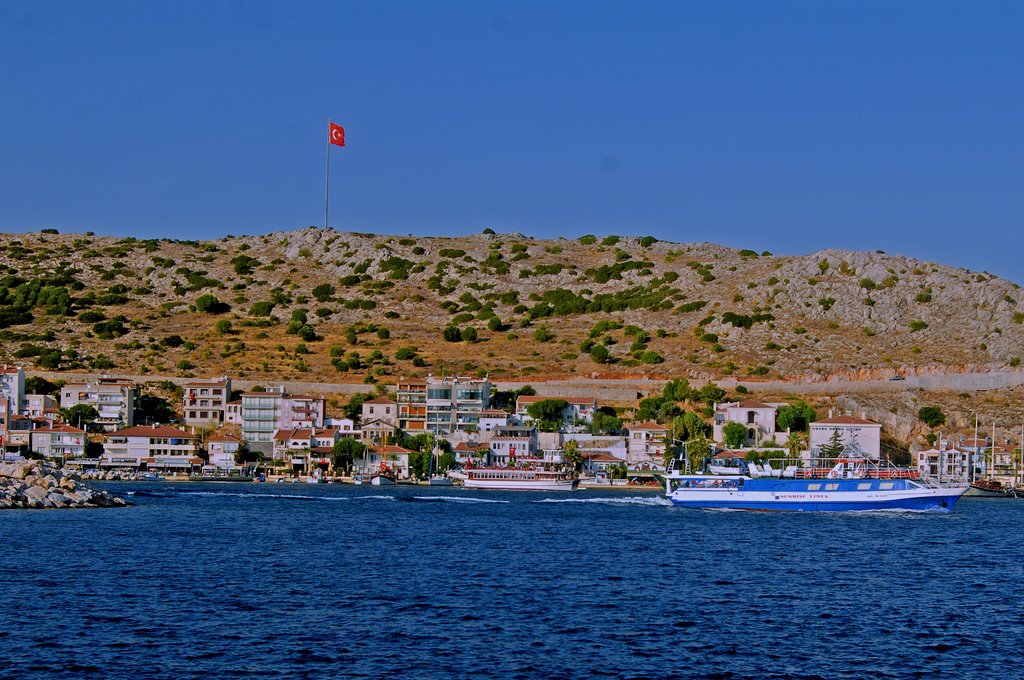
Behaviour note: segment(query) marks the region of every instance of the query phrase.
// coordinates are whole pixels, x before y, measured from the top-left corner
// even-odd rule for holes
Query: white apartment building
[[[131,381],[123,379],[102,377],[92,380],[65,384],[61,389],[61,408],[67,409],[79,404],[85,404],[94,407],[99,415],[94,422],[109,432],[120,428],[131,427],[134,423],[134,410],[138,403],[140,392],[138,385]]]
[[[182,385],[183,391],[183,400],[184,422],[188,425],[211,425],[218,426],[226,422],[227,405],[231,396],[231,381],[228,376],[189,382]]]
[[[744,447],[756,447],[769,440],[773,440],[780,444],[788,440],[788,433],[776,433],[776,423],[777,405],[763,403],[752,400],[746,400],[741,402],[728,402],[716,404],[714,413],[713,440],[720,444],[724,442],[724,426],[729,423],[740,423],[747,429],[747,436],[744,443]]]
[[[77,458],[84,457],[87,438],[85,431],[62,423],[56,423],[52,426],[35,429],[30,432],[30,449],[34,452],[48,458]]]
[[[125,428],[111,432],[105,437],[104,450],[100,463],[101,467],[109,467],[188,472],[195,466],[201,466],[203,461],[197,455],[197,439],[195,435],[168,425],[150,425]]]
[[[809,447],[812,458],[819,455],[821,447],[829,443],[835,433],[838,433],[838,439],[844,446],[848,452],[859,452],[866,458],[877,461],[880,457],[880,439],[881,425],[868,420],[847,415],[839,415],[810,423],[810,436]]]
[[[628,435],[628,451],[627,462],[629,466],[645,465],[651,467],[664,468],[664,452],[669,443],[669,428],[654,422],[642,422],[631,425],[627,430]]]

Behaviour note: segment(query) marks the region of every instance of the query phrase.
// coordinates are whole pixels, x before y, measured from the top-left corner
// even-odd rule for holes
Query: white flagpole
[[[324,228],[326,230],[328,226],[329,189],[329,170],[330,138],[330,131],[331,119],[329,119],[329,130],[328,139],[326,144],[325,157],[325,205]]]

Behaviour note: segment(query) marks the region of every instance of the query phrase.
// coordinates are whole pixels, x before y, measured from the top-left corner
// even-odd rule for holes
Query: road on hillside
[[[790,394],[840,394],[874,392],[895,392],[920,389],[928,391],[945,390],[961,392],[998,389],[1024,385],[1024,371],[994,371],[988,372],[935,374],[906,377],[902,380],[861,380],[834,377],[818,382],[771,380],[748,380],[727,378],[715,381],[720,387],[731,390],[742,384],[751,391]],[[593,395],[610,402],[628,402],[636,399],[638,395],[647,396],[661,391],[666,381],[658,379],[603,379],[580,377],[571,379],[551,380],[542,382],[526,380],[506,381],[498,379],[491,382],[500,390],[516,389],[525,385],[532,385],[540,395],[577,396]],[[291,393],[336,394],[351,394],[374,391],[374,387],[366,384],[276,381],[233,379],[231,384],[237,389],[245,390],[257,385],[265,386],[283,384]],[[179,385],[202,378],[158,375],[121,375],[117,376],[141,383],[167,380]],[[52,380],[72,381],[93,378],[96,374],[26,371],[26,376],[40,376]]]

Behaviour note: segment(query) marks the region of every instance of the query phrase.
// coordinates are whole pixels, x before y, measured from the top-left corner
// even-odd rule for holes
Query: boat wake
[[[413,496],[408,500],[423,502],[440,502],[463,503],[500,504],[508,504],[511,502],[507,500],[486,499],[469,497],[441,496]]]
[[[672,502],[662,496],[641,496],[639,497],[610,497],[588,498],[576,498],[556,499],[552,498],[534,501],[536,503],[573,503],[586,504],[621,505],[658,506],[671,506]]]

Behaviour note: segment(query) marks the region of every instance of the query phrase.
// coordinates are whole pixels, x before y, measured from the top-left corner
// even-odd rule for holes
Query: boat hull
[[[392,486],[397,484],[396,480],[392,478],[381,475],[376,475],[370,480],[370,484],[374,486]]]

